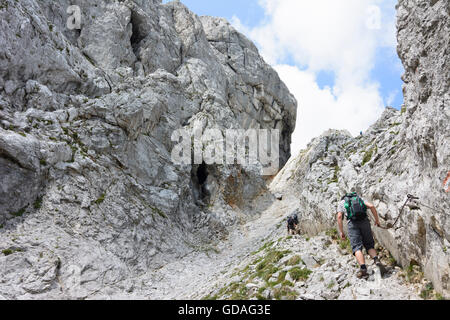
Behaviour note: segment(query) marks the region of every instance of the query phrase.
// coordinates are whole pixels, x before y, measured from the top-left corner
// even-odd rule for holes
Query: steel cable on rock
[[[393,224],[388,224],[388,226],[381,226],[380,224],[379,228],[386,230],[393,229],[401,217],[404,212],[404,210],[408,203],[414,200],[415,201],[417,202],[419,206],[422,206],[432,210],[436,212],[442,213],[446,214],[444,212],[436,209],[421,202],[419,198],[414,196],[410,194],[408,194],[405,202],[400,211],[400,213]]]

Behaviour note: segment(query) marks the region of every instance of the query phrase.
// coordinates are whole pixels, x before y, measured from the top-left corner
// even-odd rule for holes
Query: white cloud
[[[317,85],[315,76],[313,72],[299,70],[297,67],[285,65],[277,65],[275,68],[292,93],[298,98],[299,105],[297,126],[292,138],[292,154],[295,155],[310,142],[311,139],[320,135],[326,130],[330,128],[337,129],[345,129],[350,131],[355,136],[372,124],[379,116],[383,109],[382,104],[382,100],[378,92],[376,84],[370,84],[366,86],[352,85],[347,87],[343,90],[336,94],[332,88],[326,87],[322,89]]]
[[[375,63],[375,56],[377,48],[385,46],[395,47],[395,0],[316,0],[312,1],[284,0],[258,0],[266,12],[266,20],[260,25],[251,29],[242,25],[238,18],[233,18],[232,24],[258,44],[261,53],[268,63],[273,65],[299,102],[299,108],[296,131],[293,136],[293,156],[312,139],[330,128],[348,129],[354,136],[377,120],[384,108],[383,99],[379,91],[379,85],[369,77]],[[333,88],[320,88],[316,79],[319,71],[332,71],[335,75],[335,82]],[[287,60],[293,62],[296,66],[285,66]]]
[[[398,94],[398,90],[397,90],[390,92],[386,100],[386,104],[389,106],[393,106],[392,105],[396,98]]]

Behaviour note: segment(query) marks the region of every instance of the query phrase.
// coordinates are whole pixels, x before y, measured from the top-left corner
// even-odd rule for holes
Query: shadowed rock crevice
[[[132,26],[132,34],[130,40],[134,52],[136,55],[137,50],[139,49],[139,45],[140,43],[146,36],[143,30],[141,29],[140,24],[140,18],[141,18],[136,12],[132,11],[131,16],[131,18],[130,22]]]
[[[208,177],[210,174],[208,170],[208,166],[203,162],[201,165],[197,165],[193,166],[191,176],[193,188],[193,192],[196,203],[198,205],[201,207],[206,207],[209,203],[211,194],[208,188]]]

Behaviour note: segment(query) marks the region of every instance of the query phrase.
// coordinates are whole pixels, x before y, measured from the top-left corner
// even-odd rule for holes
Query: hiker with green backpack
[[[375,244],[369,219],[367,214],[367,210],[370,209],[375,219],[375,224],[380,228],[380,224],[377,211],[374,205],[360,198],[357,193],[353,192],[354,193],[347,194],[342,198],[338,206],[338,225],[341,239],[344,240],[346,239],[343,228],[343,216],[345,215],[348,221],[348,233],[353,253],[361,267],[357,274],[357,278],[367,278],[368,276],[367,267],[365,263],[365,258],[363,252],[364,247],[373,260],[380,269],[380,271],[383,275],[386,271],[384,267],[379,260],[375,248]]]

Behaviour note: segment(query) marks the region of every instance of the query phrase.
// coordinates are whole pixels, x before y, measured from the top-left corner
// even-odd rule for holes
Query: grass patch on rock
[[[104,192],[96,201],[95,199],[95,203],[98,205],[104,202],[106,195]]]
[[[339,239],[338,234],[338,230],[336,228],[332,228],[334,229],[331,229],[327,231],[326,230],[326,235],[330,237],[333,240],[337,240]]]
[[[421,291],[420,296],[422,299],[427,300],[431,299],[433,296],[434,288],[432,283],[427,283]]]
[[[377,149],[379,148],[376,147],[372,148],[368,151],[365,152],[363,158],[361,165],[363,166],[365,165],[372,160],[372,158],[376,152],[379,150]]]
[[[274,298],[277,300],[295,300],[297,297],[297,293],[288,286],[281,286],[283,287],[274,289],[273,294]]]
[[[296,255],[292,257],[287,261],[285,262],[286,266],[293,266],[298,265],[298,264],[303,262],[301,258],[299,257],[301,256]]]
[[[312,271],[306,268],[294,267],[289,272],[290,275],[293,280],[297,281],[301,280],[306,281],[311,273],[312,273]]]
[[[14,253],[14,251],[10,249],[4,249],[6,250],[2,250],[2,253],[6,256],[10,255]]]
[[[421,268],[417,263],[413,262],[411,262],[409,266],[405,269],[403,275],[409,283],[419,283],[423,280],[424,276],[423,272]]]
[[[341,170],[339,166],[337,165],[335,165],[334,168],[334,173],[332,178],[328,184],[334,183],[338,183],[339,179],[339,174]]]
[[[26,209],[26,207],[25,207],[21,209],[16,212],[11,212],[10,215],[12,215],[16,217],[20,217],[21,216],[25,213]]]
[[[340,240],[339,245],[339,246],[342,250],[346,250],[348,253],[352,253],[352,249],[351,244],[349,239],[348,238],[345,240]]]
[[[166,216],[168,215],[166,215],[159,209],[155,207],[150,207],[153,212],[156,213],[161,217],[165,219],[169,218]]]
[[[33,205],[34,209],[38,210],[39,209],[42,207],[42,197],[38,197],[35,201]]]

